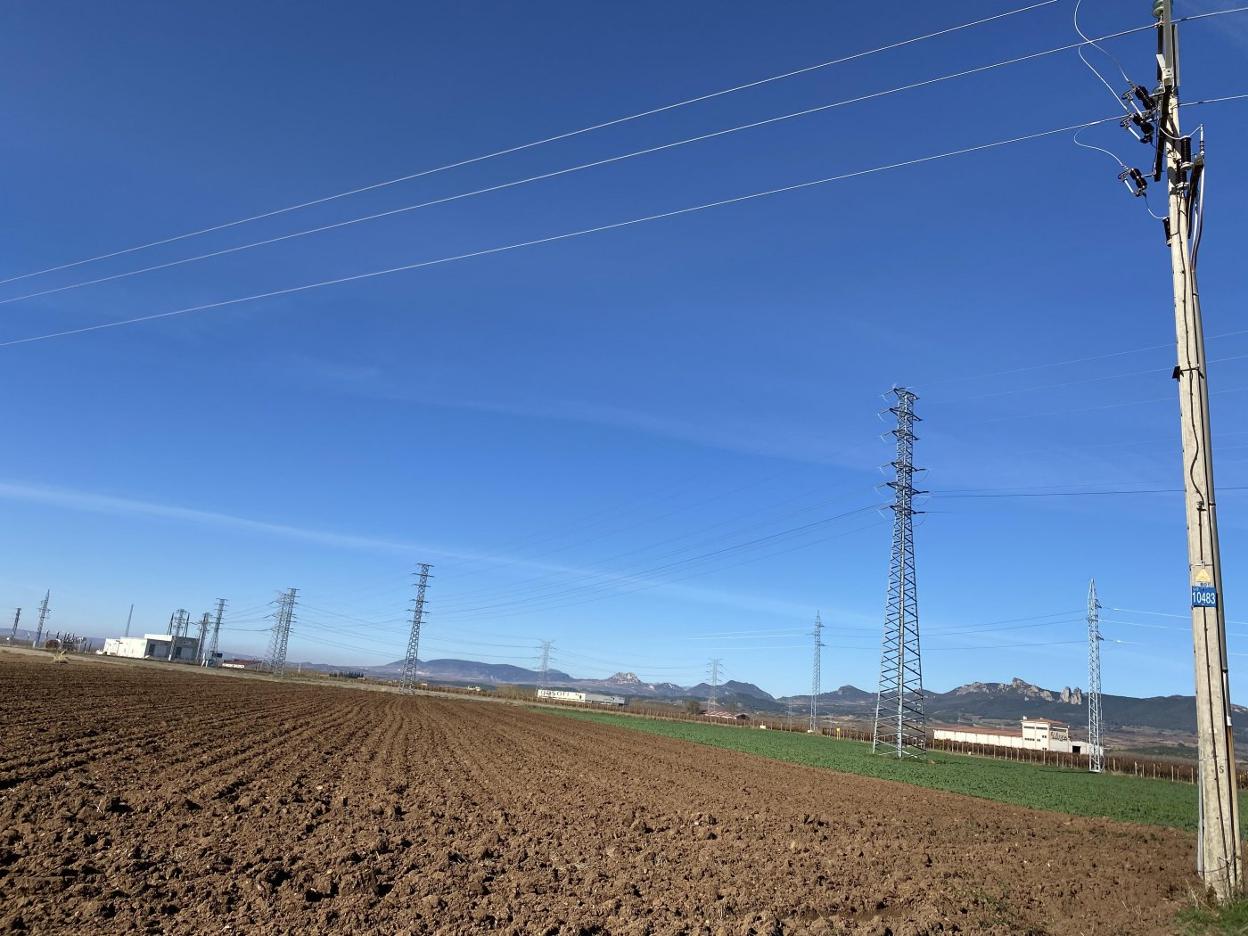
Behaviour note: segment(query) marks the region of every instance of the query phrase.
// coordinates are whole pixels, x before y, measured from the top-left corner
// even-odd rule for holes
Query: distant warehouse
[[[1071,738],[1069,726],[1063,722],[1044,719],[1025,719],[1021,719],[1021,731],[983,727],[936,727],[933,731],[933,740],[986,746],[1076,754],[1089,754],[1089,746],[1086,742]]]
[[[169,634],[146,634],[142,637],[107,638],[100,654],[104,655],[144,659],[150,659],[180,661],[195,661],[199,651],[199,643],[196,638],[185,636],[176,636]]]
[[[570,690],[539,688],[536,697],[560,701],[595,704],[621,706],[626,705],[626,698],[622,696],[590,692]]]

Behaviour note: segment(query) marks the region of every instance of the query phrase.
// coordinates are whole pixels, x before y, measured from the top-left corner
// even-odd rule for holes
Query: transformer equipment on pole
[[[420,563],[416,574],[416,595],[412,608],[412,614],[408,645],[401,676],[400,687],[402,692],[409,693],[414,691],[417,677],[419,644],[425,616],[426,594],[432,564]]]
[[[894,517],[885,623],[883,635],[879,684],[872,747],[873,752],[887,752],[899,757],[924,755],[927,744],[923,692],[913,534],[914,496],[919,493],[914,487],[915,467],[913,461],[914,425],[919,419],[913,411],[917,396],[906,387],[894,387],[890,392],[897,402],[888,410],[896,417],[897,427],[891,431],[896,441],[896,457],[891,463],[895,478],[887,484],[894,490],[894,501],[891,507]]]

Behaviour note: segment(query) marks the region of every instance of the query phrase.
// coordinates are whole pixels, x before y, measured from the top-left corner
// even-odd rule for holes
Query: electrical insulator
[[[1132,193],[1137,197],[1143,196],[1146,192],[1147,186],[1147,182],[1142,172],[1136,168],[1126,169],[1118,175],[1119,180],[1124,182]]]

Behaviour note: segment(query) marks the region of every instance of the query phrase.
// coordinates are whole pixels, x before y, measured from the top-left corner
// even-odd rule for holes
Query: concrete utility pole
[[[1187,535],[1195,663],[1199,767],[1200,819],[1197,870],[1221,900],[1240,892],[1243,884],[1222,580],[1213,474],[1207,365],[1202,317],[1195,271],[1203,218],[1204,141],[1196,154],[1192,152],[1192,137],[1180,134],[1178,31],[1172,17],[1172,0],[1154,0],[1154,14],[1158,20],[1158,152],[1155,179],[1165,170],[1168,190],[1168,214],[1164,227],[1170,252],[1178,354],[1174,374],[1179,390]],[[1197,223],[1195,240],[1191,239],[1193,221]]]
[[[50,589],[45,593],[45,597],[40,606],[36,634],[34,640],[33,646],[37,648],[41,641],[49,610]]]
[[[20,607],[16,609],[9,641],[11,643],[15,642],[22,609]]]
[[[126,624],[124,634],[127,639],[130,635],[134,606],[133,602],[130,606]]]

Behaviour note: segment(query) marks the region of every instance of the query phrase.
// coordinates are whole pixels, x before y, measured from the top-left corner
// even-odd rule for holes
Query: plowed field
[[[622,933],[689,934],[1166,933],[1191,888],[1192,837],[1181,832],[1049,814],[893,783],[815,770],[497,704],[293,685],[136,665],[62,664],[0,655],[0,929],[45,933]]]

